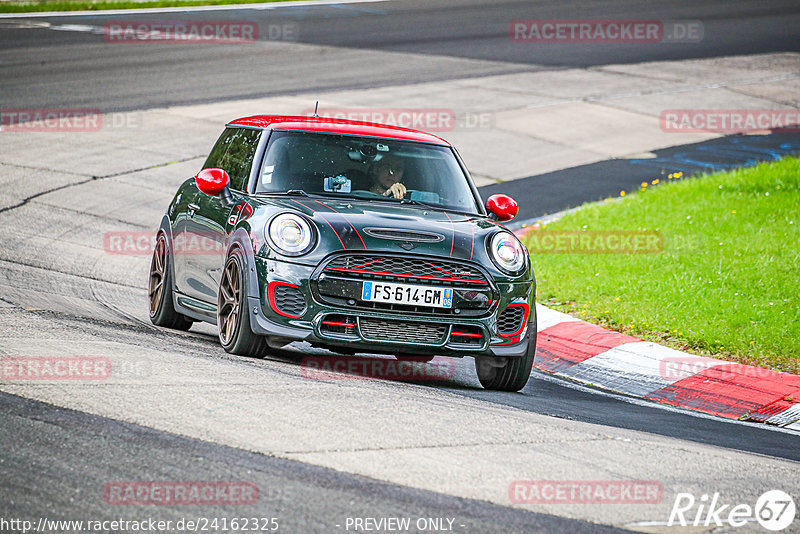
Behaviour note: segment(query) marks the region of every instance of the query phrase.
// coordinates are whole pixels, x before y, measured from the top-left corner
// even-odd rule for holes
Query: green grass
[[[276,2],[287,1],[289,0],[146,0],[139,2],[124,0],[102,0],[95,2],[82,0],[78,1],[61,0],[57,1],[17,2],[0,4],[0,13],[13,13],[92,10],[127,9],[136,9],[170,7],[241,4]]]
[[[609,328],[690,352],[793,373],[800,371],[800,158],[787,158],[780,161],[722,173],[681,180],[667,179],[656,185],[651,184],[616,201],[590,204],[539,230],[532,230],[523,240],[529,244],[538,283],[538,300],[546,305]],[[661,233],[662,251],[642,254],[534,253],[532,243],[550,231],[599,231],[642,230]]]

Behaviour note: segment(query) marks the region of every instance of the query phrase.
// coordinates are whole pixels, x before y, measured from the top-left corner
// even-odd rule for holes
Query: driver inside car
[[[404,171],[404,164],[402,160],[395,156],[385,156],[378,161],[373,162],[369,171],[369,176],[374,182],[369,191],[385,196],[392,196],[397,199],[401,199],[405,196],[407,189],[405,185],[401,183]]]

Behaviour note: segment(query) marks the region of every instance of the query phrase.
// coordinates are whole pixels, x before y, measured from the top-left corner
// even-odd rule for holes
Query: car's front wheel
[[[173,300],[171,276],[169,261],[170,256],[165,233],[159,233],[151,262],[150,273],[148,285],[149,313],[151,321],[155,325],[184,331],[189,329],[194,322],[190,319],[175,311]]]
[[[226,352],[239,355],[262,356],[266,353],[268,346],[266,337],[254,334],[251,329],[244,274],[245,261],[240,252],[234,250],[228,257],[223,270],[218,294],[217,321],[220,343]]]
[[[524,387],[530,377],[536,346],[536,337],[532,336],[528,348],[524,356],[511,358],[477,357],[475,362],[478,378],[483,387],[490,390],[507,391],[519,391]]]

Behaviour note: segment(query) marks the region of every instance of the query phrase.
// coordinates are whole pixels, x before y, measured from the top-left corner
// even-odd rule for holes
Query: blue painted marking
[[[791,141],[775,145],[769,145],[775,140],[770,136],[749,136],[745,137],[733,137],[726,140],[727,144],[702,145],[691,150],[675,153],[670,156],[644,159],[632,159],[629,163],[673,171],[681,171],[690,174],[712,170],[723,170],[755,165],[762,161],[777,160],[787,155],[791,155],[800,152],[800,142]]]
[[[696,165],[689,165],[678,162],[672,158],[651,158],[647,159],[631,159],[629,163],[652,167],[659,169],[668,169],[671,171],[679,171],[689,174],[701,171]],[[707,168],[704,164],[703,168]]]
[[[362,296],[362,300],[368,301],[371,300],[372,290],[372,286],[373,282],[369,281],[368,281],[363,282]]]

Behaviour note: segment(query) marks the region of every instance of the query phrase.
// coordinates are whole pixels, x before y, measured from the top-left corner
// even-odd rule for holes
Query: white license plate
[[[452,308],[453,289],[449,288],[436,288],[427,286],[371,281],[364,281],[362,287],[362,300],[370,302],[380,302],[418,306]]]

